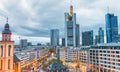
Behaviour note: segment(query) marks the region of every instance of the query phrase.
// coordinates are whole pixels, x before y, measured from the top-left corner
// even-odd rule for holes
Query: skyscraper
[[[65,46],[65,38],[62,38],[62,46]]]
[[[76,24],[76,47],[79,47],[80,45],[80,33],[79,28],[79,24]]]
[[[99,42],[99,36],[97,34],[95,37],[95,44],[98,44]]]
[[[51,33],[51,46],[58,46],[59,44],[59,30],[57,29],[52,29],[50,35]]]
[[[85,46],[93,45],[93,30],[89,31],[82,32],[82,45]]]
[[[114,14],[107,13],[105,17],[106,21],[106,35],[107,43],[114,42],[118,42],[118,21],[117,16],[114,16]]]
[[[28,44],[27,39],[21,39],[20,42],[20,48],[24,49],[27,48]]]
[[[105,43],[104,42],[104,30],[100,27],[98,31],[98,35],[95,36],[95,44]]]
[[[76,24],[76,13],[73,13],[73,7],[71,4],[70,9],[70,13],[65,13],[65,46],[68,47],[70,46],[74,47],[79,46],[79,40],[80,42],[79,38],[80,40],[79,35],[79,26],[80,25]]]
[[[99,42],[97,43],[104,43],[104,30],[100,27],[98,32],[99,40],[98,38]]]

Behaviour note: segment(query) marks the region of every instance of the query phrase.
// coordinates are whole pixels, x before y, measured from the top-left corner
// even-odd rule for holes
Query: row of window
[[[11,49],[11,45],[8,45],[8,56],[10,56]],[[3,57],[3,48],[4,50],[3,45],[0,46],[1,52],[1,57]]]
[[[3,60],[1,60],[0,63],[0,70],[4,69],[3,68]],[[8,61],[8,69],[10,69],[10,58]]]
[[[120,52],[120,51],[111,51],[99,50],[90,50],[91,53],[98,52],[102,53],[100,52],[105,53],[115,53],[119,54]]]

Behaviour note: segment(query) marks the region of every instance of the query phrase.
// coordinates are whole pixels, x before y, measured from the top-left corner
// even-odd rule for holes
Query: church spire
[[[7,16],[6,22],[8,23],[8,18]]]

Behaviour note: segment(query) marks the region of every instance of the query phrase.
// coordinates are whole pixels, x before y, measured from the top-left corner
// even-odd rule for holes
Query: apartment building
[[[109,43],[107,44],[100,44],[93,46],[92,45],[90,49],[89,50],[89,60],[90,62],[89,67],[92,71],[107,72],[120,72],[120,43]]]

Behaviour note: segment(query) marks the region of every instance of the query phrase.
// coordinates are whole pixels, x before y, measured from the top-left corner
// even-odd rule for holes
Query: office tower
[[[99,36],[97,34],[95,37],[95,44],[98,44],[99,42]]]
[[[99,40],[98,43],[104,43],[104,31],[100,26],[98,33]]]
[[[27,45],[28,46],[32,46],[32,42],[28,42]]]
[[[79,28],[79,24],[76,24],[76,47],[79,47],[80,45],[80,33]]]
[[[28,43],[27,40],[28,39],[21,39],[20,42],[20,48],[24,49],[27,48]]]
[[[65,38],[62,38],[62,46],[65,46]]]
[[[71,46],[69,47],[74,47],[79,46],[79,38],[80,40],[79,35],[79,26],[80,25],[76,24],[76,13],[73,13],[73,7],[71,4],[70,9],[70,13],[65,13],[65,46],[67,47]],[[77,35],[77,36],[76,37],[76,35]],[[78,41],[77,42],[77,40],[78,40]]]
[[[57,29],[52,29],[50,33],[51,35],[51,46],[59,46],[59,30]]]
[[[82,45],[85,46],[93,45],[93,30],[89,31],[82,32]]]
[[[3,32],[2,30],[2,41],[0,41],[0,72],[14,72],[13,67],[13,62],[14,56],[13,58],[14,54],[13,56],[14,52],[14,41],[11,41],[11,36],[12,34],[7,20],[7,24],[6,22]]]
[[[105,17],[106,21],[106,35],[107,43],[114,42],[118,42],[118,21],[117,16],[114,16],[114,14],[107,13]]]

